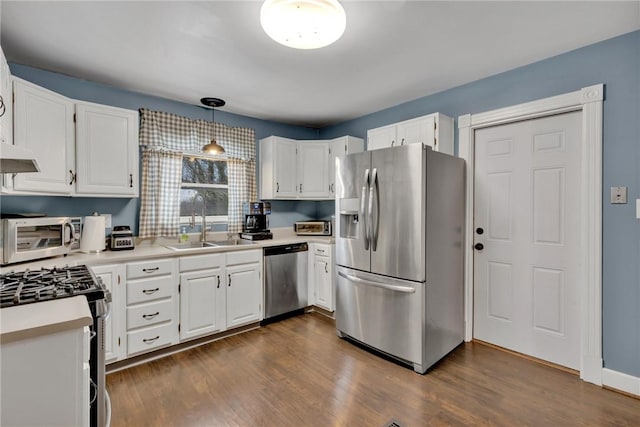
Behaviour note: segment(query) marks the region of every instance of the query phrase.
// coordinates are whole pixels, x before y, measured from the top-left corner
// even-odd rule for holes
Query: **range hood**
[[[0,143],[0,173],[14,173],[41,172],[34,153],[31,150],[5,143]]]

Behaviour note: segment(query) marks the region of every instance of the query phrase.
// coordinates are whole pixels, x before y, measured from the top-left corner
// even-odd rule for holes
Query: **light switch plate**
[[[610,192],[610,203],[613,204],[626,204],[627,202],[627,189],[626,185],[621,187],[611,187]]]
[[[110,214],[101,214],[101,216],[105,217],[105,228],[112,228],[112,215]]]

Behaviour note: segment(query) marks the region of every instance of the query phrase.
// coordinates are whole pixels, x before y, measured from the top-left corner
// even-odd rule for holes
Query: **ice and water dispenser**
[[[361,220],[359,210],[359,198],[339,198],[338,201],[339,225],[339,236],[343,238],[358,238],[361,224]]]

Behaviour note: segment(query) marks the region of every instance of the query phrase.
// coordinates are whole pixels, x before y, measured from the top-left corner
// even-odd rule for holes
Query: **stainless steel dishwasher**
[[[265,320],[270,318],[303,309],[308,305],[308,279],[307,275],[308,267],[308,243],[300,243],[268,247],[264,248],[265,288]]]

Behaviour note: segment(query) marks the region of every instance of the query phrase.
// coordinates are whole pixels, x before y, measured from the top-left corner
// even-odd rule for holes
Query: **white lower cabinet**
[[[126,309],[127,355],[132,356],[178,343],[178,321],[179,305],[177,263],[177,259],[157,259],[128,263],[126,267],[127,275]]]
[[[223,272],[224,264],[224,254],[213,254],[184,257],[180,258],[180,340],[185,340],[222,331],[225,327],[225,293]]]
[[[227,284],[226,291],[226,314],[227,328],[231,328],[262,320],[262,301],[263,297],[262,272],[262,250],[252,250],[240,252],[228,253],[226,263]]]
[[[100,279],[110,293],[112,300],[110,304],[110,315],[106,318],[104,334],[105,352],[105,359],[106,363],[111,363],[119,360],[125,357],[127,353],[126,348],[126,314],[125,310],[126,306],[126,295],[124,291],[124,283],[126,271],[124,266],[120,264],[93,266],[90,267],[96,277]]]
[[[312,304],[331,312],[335,311],[335,291],[334,268],[334,245],[319,243],[309,243],[309,249],[310,263],[309,276],[310,292]]]
[[[208,335],[262,320],[262,300],[263,296],[262,273],[262,250],[248,250],[218,254],[186,256],[180,259],[180,341]]]

